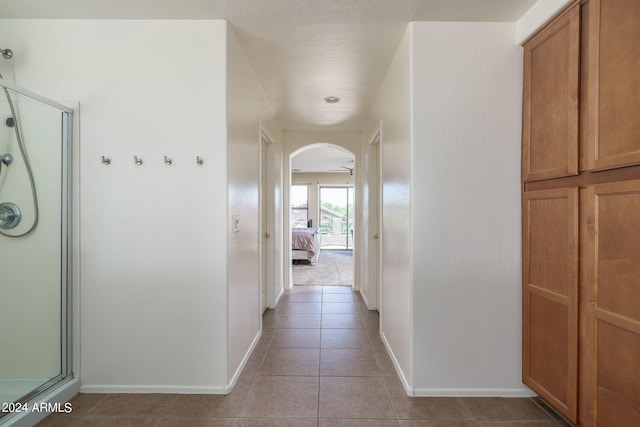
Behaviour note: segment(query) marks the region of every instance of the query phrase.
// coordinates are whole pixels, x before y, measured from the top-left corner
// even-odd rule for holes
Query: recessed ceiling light
[[[342,100],[341,99],[340,97],[332,96],[328,96],[323,99],[325,103],[332,104],[338,103]]]

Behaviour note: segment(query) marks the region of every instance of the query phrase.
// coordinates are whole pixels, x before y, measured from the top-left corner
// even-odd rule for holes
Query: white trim
[[[389,344],[383,331],[380,331],[380,336],[383,343],[387,352],[391,359],[397,374],[404,388],[407,395],[412,397],[415,396],[415,391],[410,384],[401,368],[399,363],[390,345]]]
[[[155,385],[151,386],[137,385],[93,385],[89,386],[80,386],[80,393],[103,393],[110,394],[114,393],[125,394],[150,394],[154,393],[167,394],[229,394],[231,391],[231,386],[163,386]]]
[[[473,388],[457,388],[453,389],[441,388],[420,388],[418,389],[414,389],[414,396],[417,397],[493,397],[516,398],[525,398],[537,396],[534,392],[527,388],[510,389]]]
[[[262,334],[262,329],[256,335],[249,349],[245,354],[238,368],[234,374],[227,388],[231,392],[242,372],[244,368],[252,354],[260,339]]]

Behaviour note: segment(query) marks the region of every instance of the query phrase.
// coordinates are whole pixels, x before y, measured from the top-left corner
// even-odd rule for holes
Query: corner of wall
[[[575,0],[538,0],[516,23],[516,29],[515,40],[516,44],[522,44],[540,28],[546,24],[550,20],[569,3]]]

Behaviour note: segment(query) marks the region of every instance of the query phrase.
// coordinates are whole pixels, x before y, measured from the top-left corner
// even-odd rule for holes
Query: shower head
[[[11,59],[13,56],[13,51],[10,49],[0,49],[0,51],[5,59]]]

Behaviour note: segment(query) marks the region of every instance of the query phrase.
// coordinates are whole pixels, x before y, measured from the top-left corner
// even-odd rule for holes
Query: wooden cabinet
[[[587,418],[591,418],[592,425],[640,426],[640,179],[589,186],[586,190],[587,198],[585,205],[586,212],[585,273],[584,299],[587,303],[585,321],[585,371],[583,376],[586,389],[584,404]]]
[[[580,426],[640,426],[640,0],[583,0],[575,2],[525,44],[522,153],[523,277],[523,381],[563,416]],[[546,69],[557,81],[552,82],[543,74]],[[577,52],[567,46],[579,46]]]
[[[640,0],[589,0],[589,16],[585,23],[588,27],[588,57],[587,88],[588,164],[589,170],[600,170],[640,164]]]
[[[574,2],[573,6],[525,44],[524,49],[523,133],[522,175],[525,181],[540,180],[578,174],[578,99],[580,68],[580,5]]]
[[[571,421],[577,421],[578,299],[578,188],[560,188],[551,190],[532,191],[524,193],[523,200],[523,381]]]

